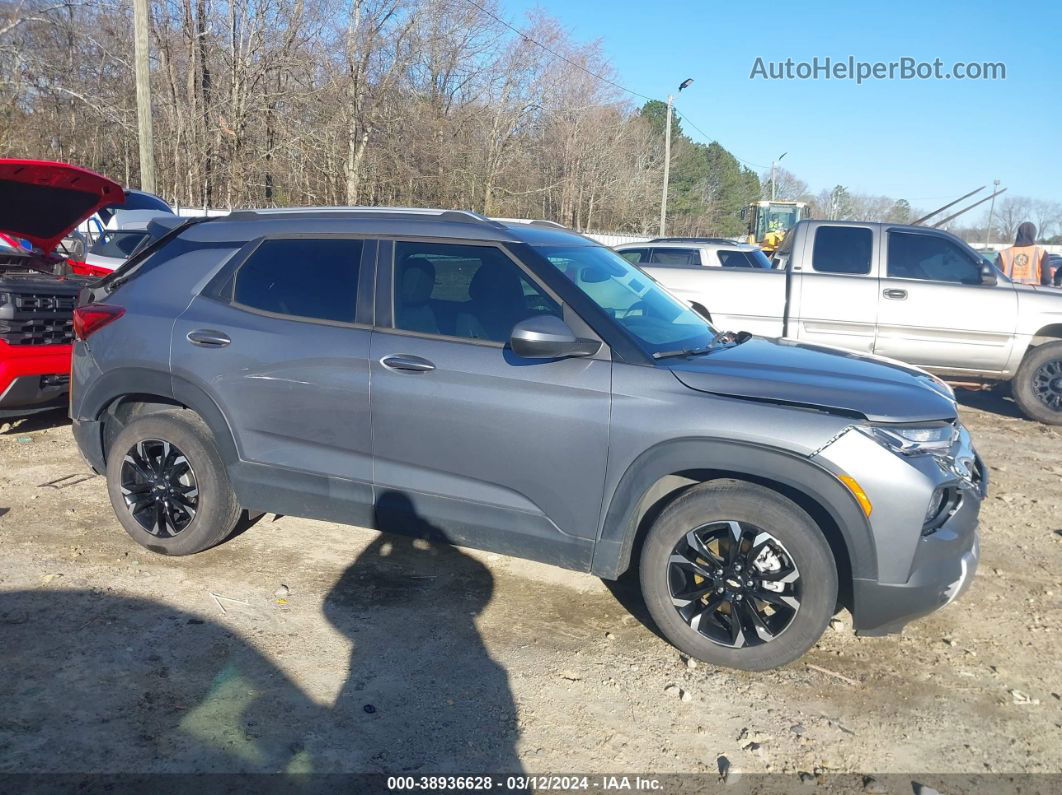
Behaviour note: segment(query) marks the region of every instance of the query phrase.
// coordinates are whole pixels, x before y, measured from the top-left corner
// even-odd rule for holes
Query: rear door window
[[[358,278],[363,242],[356,239],[301,239],[268,239],[259,244],[239,269],[235,278],[234,302],[248,308],[302,319],[354,323]]]
[[[861,227],[819,226],[815,233],[812,261],[812,268],[818,272],[839,274],[862,275],[869,274],[871,269],[873,238],[871,228]]]
[[[653,248],[650,263],[657,266],[684,267],[696,267],[701,266],[700,249],[674,248]]]

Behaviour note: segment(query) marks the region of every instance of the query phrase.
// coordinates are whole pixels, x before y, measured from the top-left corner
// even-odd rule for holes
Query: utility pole
[[[140,170],[141,178],[141,187],[145,192],[156,193],[155,168],[152,125],[149,59],[149,28],[150,16],[148,0],[133,0],[134,22],[134,48]]]
[[[984,248],[988,248],[991,239],[994,208],[995,195],[998,191],[998,187],[1000,183],[1000,179],[995,179],[993,182],[995,188],[990,205],[990,208]]]
[[[779,157],[772,161],[771,170],[771,202],[775,201],[776,195],[776,188],[775,190],[776,180],[775,175],[777,163],[786,156],[787,152],[783,152]]]
[[[663,238],[666,234],[666,218],[669,184],[672,114],[673,95],[668,95],[665,131],[665,154],[662,195],[658,236]]]
[[[669,185],[672,117],[673,95],[668,95],[665,130],[665,153],[662,195],[658,236],[663,238],[666,234],[666,220]],[[693,78],[686,78],[678,87],[679,93],[693,83]]]

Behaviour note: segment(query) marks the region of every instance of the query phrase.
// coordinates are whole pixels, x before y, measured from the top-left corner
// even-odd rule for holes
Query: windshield
[[[133,231],[105,231],[101,237],[94,243],[90,250],[91,254],[108,257],[124,259],[130,256],[143,239],[149,234],[146,230],[137,230]]]
[[[680,349],[706,347],[712,342],[715,333],[710,324],[690,308],[667,292],[646,274],[610,249],[598,246],[542,246],[535,249],[608,315],[649,355]]]

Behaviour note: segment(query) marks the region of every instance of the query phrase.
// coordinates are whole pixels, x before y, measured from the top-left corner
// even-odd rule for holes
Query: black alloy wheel
[[[173,538],[186,529],[195,517],[199,504],[199,486],[194,472],[182,451],[170,442],[156,439],[145,439],[135,443],[126,453],[121,466],[121,492],[127,509],[139,525],[151,535],[160,538]]]
[[[788,551],[777,538],[753,525],[736,521],[717,521],[692,529],[676,544],[668,561],[668,581],[672,603],[683,622],[714,643],[731,648],[742,648],[770,643],[789,627],[799,611],[802,585],[799,571]]]

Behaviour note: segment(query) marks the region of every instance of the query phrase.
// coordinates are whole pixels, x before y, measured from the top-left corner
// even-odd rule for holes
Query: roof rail
[[[646,243],[665,242],[708,243],[734,245],[735,241],[729,238],[713,237],[688,237],[666,236],[649,239]]]
[[[503,223],[512,223],[561,229],[568,230],[569,228],[558,222],[544,219],[502,218],[504,217],[492,217],[490,220]]]
[[[446,209],[399,207],[334,206],[283,207],[235,210],[226,217],[233,220],[246,220],[262,216],[302,214],[306,215],[319,214],[334,214],[349,217],[364,217],[383,216],[408,217],[412,216],[427,217],[446,222],[483,224],[502,229],[502,224],[473,211]]]

